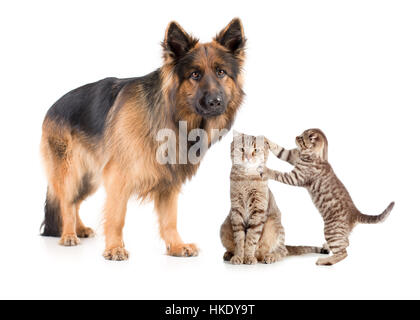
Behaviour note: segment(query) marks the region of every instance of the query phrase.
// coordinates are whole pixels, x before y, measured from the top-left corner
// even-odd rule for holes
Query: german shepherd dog
[[[81,87],[67,93],[50,108],[43,123],[41,150],[45,165],[48,184],[42,235],[60,237],[60,244],[64,246],[74,246],[80,243],[79,239],[94,236],[93,230],[85,226],[79,216],[80,203],[97,190],[98,186],[103,182],[107,195],[104,211],[104,230],[106,241],[106,248],[103,256],[109,260],[126,260],[130,256],[123,242],[123,231],[127,202],[132,195],[145,199],[153,200],[158,216],[161,236],[165,242],[168,255],[188,257],[198,255],[198,248],[193,244],[184,244],[177,230],[177,200],[182,184],[196,173],[199,163],[171,164],[160,164],[156,156],[159,145],[155,137],[160,129],[168,128],[179,134],[181,120],[188,125],[186,130],[201,129],[208,133],[213,129],[230,129],[244,96],[242,88],[242,68],[245,57],[245,39],[241,21],[236,18],[209,43],[201,43],[183,30],[179,24],[172,22],[168,25],[163,43],[163,66],[146,76],[127,79],[107,78]]]

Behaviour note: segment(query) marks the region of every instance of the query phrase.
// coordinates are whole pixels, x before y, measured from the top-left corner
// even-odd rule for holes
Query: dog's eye
[[[190,78],[194,80],[198,80],[202,77],[201,76],[200,72],[196,71],[195,71],[191,73]]]
[[[216,72],[216,73],[219,78],[223,78],[226,74],[226,71],[225,71],[221,69],[217,69]]]

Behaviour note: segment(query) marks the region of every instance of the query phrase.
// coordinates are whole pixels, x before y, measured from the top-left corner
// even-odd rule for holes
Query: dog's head
[[[242,88],[241,70],[244,58],[244,47],[246,42],[241,21],[234,18],[210,43],[202,43],[184,31],[180,25],[172,21],[167,28],[163,44],[165,66],[164,71],[170,83],[163,84],[176,107],[176,111],[182,119],[194,114],[206,118],[213,118],[226,113],[229,108],[238,107],[242,96]]]

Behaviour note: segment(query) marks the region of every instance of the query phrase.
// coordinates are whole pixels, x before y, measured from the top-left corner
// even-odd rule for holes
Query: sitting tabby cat
[[[307,253],[320,253],[329,254],[328,250],[322,248],[299,246],[284,246],[285,234],[281,222],[281,214],[268,187],[267,178],[262,178],[258,168],[266,163],[270,145],[264,141],[264,137],[256,137],[234,132],[234,139],[231,145],[231,156],[233,164],[230,177],[231,183],[231,208],[230,213],[221,228],[221,240],[227,251],[224,256],[224,261],[229,261],[233,264],[255,264],[259,261],[266,263],[273,263],[288,255],[297,255]]]
[[[388,216],[394,205],[393,201],[383,213],[377,216],[364,215],[357,209],[345,187],[337,177],[327,160],[328,148],[328,143],[326,137],[320,129],[309,129],[295,139],[298,148],[291,151],[289,156],[293,161],[288,161],[296,167],[289,173],[283,173],[266,168],[260,167],[259,170],[263,172],[262,176],[279,181],[286,184],[305,187],[309,192],[314,203],[322,215],[325,225],[324,231],[327,244],[333,255],[326,258],[322,258],[317,261],[317,265],[332,265],[342,260],[347,257],[347,253],[346,249],[349,244],[348,238],[351,231],[358,222],[361,223],[372,224],[384,221]],[[281,156],[284,149],[267,140],[273,150],[275,149],[277,155]]]

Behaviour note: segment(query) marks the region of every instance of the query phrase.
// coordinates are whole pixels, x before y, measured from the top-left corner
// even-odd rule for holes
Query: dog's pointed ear
[[[215,41],[217,42],[226,48],[232,53],[237,54],[243,51],[245,46],[246,41],[242,24],[241,20],[239,18],[235,18],[215,37]]]
[[[174,22],[170,22],[166,30],[165,37],[164,41],[163,41],[162,45],[164,49],[165,53],[164,57],[167,58],[178,59],[182,57],[192,49],[196,44],[199,40],[194,38],[184,31],[184,30],[178,23],[173,21]]]

